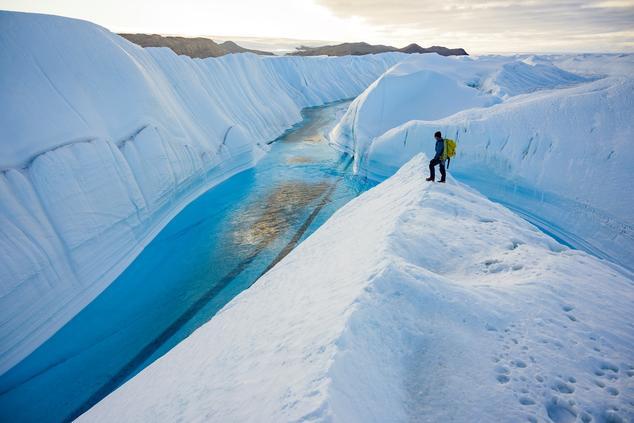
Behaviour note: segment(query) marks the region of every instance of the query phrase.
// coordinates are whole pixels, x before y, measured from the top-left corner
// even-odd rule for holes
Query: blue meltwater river
[[[257,278],[315,230],[342,205],[369,188],[369,184],[352,176],[349,161],[327,145],[323,137],[350,102],[341,102],[331,105],[303,110],[304,120],[273,143],[271,150],[254,168],[239,174],[210,190],[190,204],[167,225],[126,270],[98,297],[45,343],[15,367],[0,377],[0,421],[65,421],[75,418],[169,350],[207,321],[235,296],[255,282]]]

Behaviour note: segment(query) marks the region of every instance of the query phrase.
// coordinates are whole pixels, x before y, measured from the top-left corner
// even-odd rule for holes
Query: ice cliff
[[[143,49],[93,23],[53,16],[0,12],[0,93],[0,319],[0,373],[5,371],[44,341],[109,284],[173,215],[193,198],[220,181],[252,165],[267,149],[266,144],[301,119],[300,109],[355,96],[402,56],[398,53],[358,57],[265,57],[243,54],[201,60],[177,55],[167,48]]]

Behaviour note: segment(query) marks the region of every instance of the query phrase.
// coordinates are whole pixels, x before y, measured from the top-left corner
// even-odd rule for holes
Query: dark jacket
[[[435,149],[435,154],[434,159],[436,159],[440,160],[442,155],[444,151],[444,139],[440,139],[442,140],[436,140]]]

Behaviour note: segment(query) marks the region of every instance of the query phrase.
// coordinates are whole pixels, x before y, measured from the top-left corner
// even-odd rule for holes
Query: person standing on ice
[[[444,150],[444,144],[445,142],[442,136],[440,131],[436,131],[434,135],[436,140],[435,149],[435,155],[433,159],[429,162],[429,166],[430,176],[425,180],[430,181],[435,181],[435,166],[439,165],[441,176],[440,182],[445,184],[446,177],[446,173],[444,161],[442,157]]]

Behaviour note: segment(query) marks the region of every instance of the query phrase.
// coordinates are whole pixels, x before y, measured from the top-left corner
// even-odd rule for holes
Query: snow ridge
[[[634,337],[627,317],[634,304],[633,281],[586,253],[567,249],[516,215],[453,180],[442,186],[424,182],[425,155],[419,155],[381,184],[346,205],[253,286],[232,300],[223,310],[191,336],[87,412],[79,421],[172,421],[177,420],[252,421],[499,421],[540,420],[626,421],[634,417],[629,381],[634,375]]]
[[[482,89],[486,90],[502,97],[508,97],[533,92],[542,89],[549,89],[555,87],[563,87],[589,81],[588,78],[568,72],[550,64],[539,64],[530,65],[522,61],[516,61],[502,65],[500,70],[482,83]]]
[[[3,93],[0,109],[0,267],[0,374],[9,368],[44,341],[108,285],[171,218],[196,196],[228,177],[253,165],[267,149],[266,144],[301,118],[300,109],[355,96],[403,55],[397,54],[334,58],[284,58],[239,54],[201,60],[178,56],[167,48],[143,49],[90,22],[51,16],[0,11],[0,48],[4,53],[0,59],[0,89]]]
[[[460,179],[492,198],[510,207],[568,243],[631,269],[634,262],[634,220],[631,212],[634,189],[627,181],[631,180],[634,154],[631,144],[634,128],[631,117],[634,111],[634,78],[619,71],[627,64],[634,65],[634,55],[584,59],[601,61],[603,70],[616,69],[615,73],[597,80],[597,75],[576,76],[559,68],[547,60],[557,60],[572,68],[597,70],[597,63],[592,66],[565,58],[485,58],[481,61],[453,59],[453,72],[448,59],[438,58],[434,61],[413,58],[396,66],[366,90],[330,134],[330,141],[336,147],[355,154],[355,171],[374,180],[383,180],[420,151],[433,152],[433,133],[439,130],[447,137],[458,140],[458,154],[451,164],[451,171]],[[485,91],[500,101],[488,107],[479,107],[466,103],[457,105],[455,110],[438,116],[436,104],[445,96],[452,98],[457,96],[457,90],[435,90],[436,78],[429,80],[420,76],[422,71],[435,72],[442,70],[444,77],[469,85],[473,99]],[[400,103],[410,113],[391,113],[384,126],[374,124],[381,117],[377,107],[365,106],[375,103]],[[403,89],[399,92],[383,89],[384,80],[388,76],[402,81]],[[406,85],[422,94],[412,98],[401,94],[407,91]],[[408,70],[396,74],[396,68]]]

